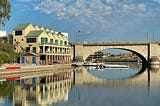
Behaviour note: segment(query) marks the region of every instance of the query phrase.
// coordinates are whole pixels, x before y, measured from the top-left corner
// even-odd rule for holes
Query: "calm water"
[[[6,84],[2,84],[0,88],[0,106],[160,106],[160,72],[159,68],[155,67],[150,69],[146,69],[141,75],[135,75],[141,70],[141,65],[135,64],[129,64],[131,68],[127,69],[102,69],[104,70],[96,69],[92,68],[94,67],[86,68],[83,67],[74,69],[73,77],[72,79],[68,79],[64,81],[54,83],[44,84],[35,84],[28,86],[24,86],[23,84],[19,84],[19,82],[10,82]],[[59,85],[65,85],[64,87],[60,87],[54,88],[54,87]]]

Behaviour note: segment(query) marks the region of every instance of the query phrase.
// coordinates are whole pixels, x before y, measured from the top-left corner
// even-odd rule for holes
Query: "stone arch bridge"
[[[71,44],[73,52],[72,51],[73,55],[72,53],[73,59],[77,60],[76,59],[80,58],[84,60],[90,55],[94,53],[95,52],[102,50],[109,49],[109,48],[116,49],[114,48],[118,49],[121,49],[133,52],[134,53],[142,59],[142,62],[148,63],[149,62],[151,58],[155,57],[159,57],[160,55],[160,42],[76,42],[72,42]]]

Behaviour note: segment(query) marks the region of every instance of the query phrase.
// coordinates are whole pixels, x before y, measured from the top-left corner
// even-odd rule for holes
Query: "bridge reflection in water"
[[[148,91],[151,87],[151,89],[155,89],[156,87],[160,87],[160,66],[158,65],[154,65],[156,66],[150,67],[150,69],[146,68],[147,69],[143,71],[143,73],[133,75],[133,76],[127,78],[119,79],[105,79],[99,78],[89,73],[89,69],[85,67],[80,67],[75,69],[74,74],[74,84],[77,86],[104,86],[112,88],[119,87],[128,87],[128,88],[132,87],[136,87],[140,86],[144,87],[148,87]],[[124,71],[123,71],[124,73],[126,72]]]
[[[109,79],[104,79],[98,78],[90,73],[86,68],[82,67],[76,69],[74,74],[75,76],[74,82],[76,87],[74,87],[74,91],[72,91],[72,93],[74,97],[74,104],[77,105],[77,103],[81,103],[86,106],[95,106],[99,105],[112,106],[120,106],[118,105],[125,106],[159,106],[160,102],[159,100],[160,96],[160,91],[159,93],[160,87],[160,71],[159,66],[157,67],[153,67],[150,69],[146,69],[143,73],[128,78],[120,79],[113,79],[115,80]],[[125,72],[124,70],[122,73]]]

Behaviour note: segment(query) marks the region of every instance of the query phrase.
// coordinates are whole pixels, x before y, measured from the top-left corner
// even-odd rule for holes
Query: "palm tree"
[[[7,0],[0,0],[0,25],[6,26],[5,25],[5,21],[10,19],[10,7],[11,9],[10,2]]]

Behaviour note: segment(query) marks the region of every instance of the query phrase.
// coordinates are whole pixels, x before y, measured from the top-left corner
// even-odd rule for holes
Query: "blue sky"
[[[154,36],[154,40],[160,40],[160,0],[10,0],[11,4],[11,19],[6,22],[6,27],[0,27],[2,30],[6,30],[10,32],[14,29],[17,24],[24,23],[31,23],[35,25],[38,25],[50,28],[56,31],[68,32],[70,41],[75,41],[77,32],[80,30],[79,35],[79,41],[98,41],[96,42],[102,41],[106,42],[115,41],[147,41],[147,31],[148,33],[148,40],[152,41]]]

